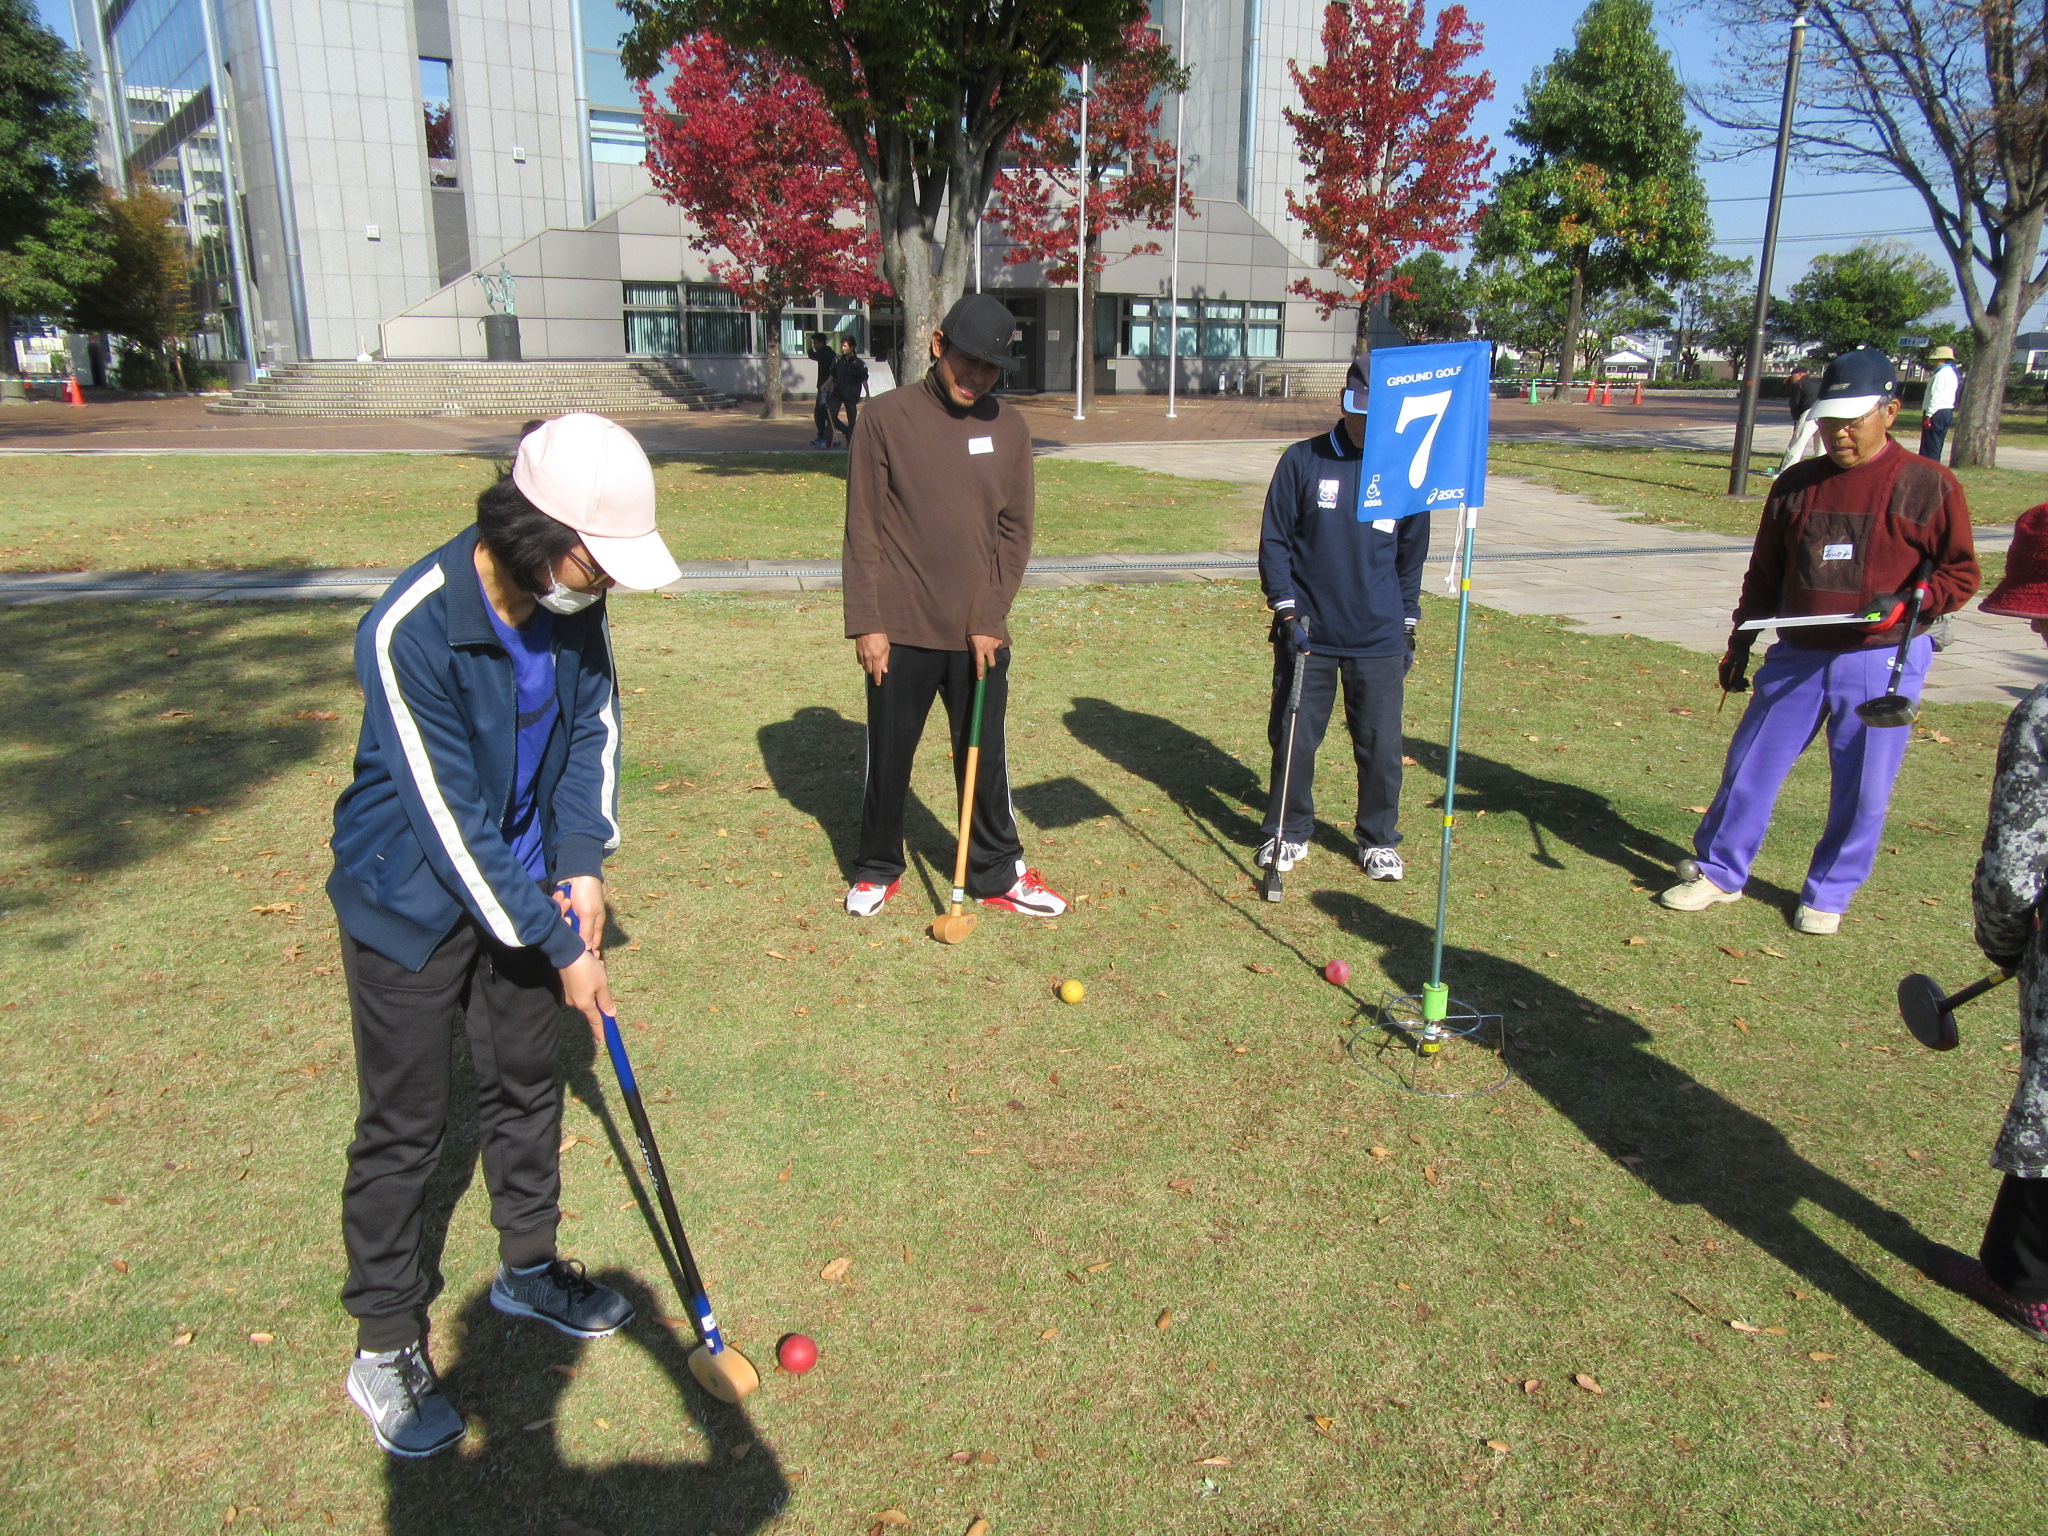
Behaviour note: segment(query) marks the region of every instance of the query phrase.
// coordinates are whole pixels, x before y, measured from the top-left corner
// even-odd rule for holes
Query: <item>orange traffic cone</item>
[[[1634,387],[1633,396],[1631,403],[1636,406],[1641,406],[1643,403],[1643,385],[1639,380]]]
[[[65,392],[66,403],[78,407],[84,407],[86,403],[76,374],[69,376]]]
[[[1611,382],[1604,386],[1600,404],[1604,406],[1612,405],[1612,387]]]
[[[1587,392],[1583,403],[1588,404],[1593,404],[1595,400],[1597,388],[1597,382],[1589,381],[1587,387]]]

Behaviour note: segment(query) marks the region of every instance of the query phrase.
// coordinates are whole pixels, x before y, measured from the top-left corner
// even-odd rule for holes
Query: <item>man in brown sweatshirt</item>
[[[951,726],[957,787],[963,778],[970,708],[976,679],[986,677],[967,889],[989,907],[1055,917],[1068,905],[1025,864],[1010,799],[1004,731],[1010,653],[1006,619],[1030,558],[1035,486],[1028,428],[990,393],[1004,371],[1017,365],[1008,352],[1016,324],[1006,306],[989,295],[973,295],[956,302],[932,338],[933,365],[922,383],[887,392],[867,407],[850,453],[843,564],[845,627],[866,677],[868,757],[860,843],[845,909],[854,916],[873,916],[897,892],[904,869],[905,806],[917,746],[935,697],[943,697]]]
[[[1933,655],[1927,627],[1968,600],[1980,582],[1964,491],[1946,468],[1900,449],[1889,437],[1900,410],[1895,370],[1883,353],[1864,346],[1836,358],[1826,370],[1814,411],[1826,456],[1801,463],[1776,477],[1765,504],[1719,679],[1725,692],[1748,691],[1747,667],[1756,631],[1739,627],[1754,620],[1861,614],[1881,595],[1910,590],[1924,565],[1930,592],[1907,650],[1898,693],[1917,700]],[[1888,691],[1904,611],[1880,625],[1844,622],[1782,628],[1755,680],[1755,692],[1731,741],[1721,786],[1694,836],[1696,857],[1679,862],[1679,882],[1657,898],[1666,908],[1693,913],[1740,899],[1783,781],[1805,747],[1825,728],[1831,773],[1830,810],[1791,924],[1805,935],[1834,935],[1853,895],[1870,873],[1882,836],[1889,796],[1912,732],[1904,728],[1869,726],[1855,707]]]

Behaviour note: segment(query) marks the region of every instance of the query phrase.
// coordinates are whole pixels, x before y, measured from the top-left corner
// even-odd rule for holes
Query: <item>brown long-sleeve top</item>
[[[1854,612],[1878,595],[1907,590],[1923,557],[1934,561],[1921,624],[1961,608],[1981,584],[1964,490],[1947,468],[1891,443],[1871,461],[1846,471],[1824,456],[1802,462],[1778,477],[1768,495],[1733,622],[1737,625],[1756,619]],[[1839,651],[1897,645],[1899,631],[1847,624],[1788,629],[1779,639],[1798,648]]]
[[[990,395],[964,411],[946,399],[935,369],[921,384],[891,390],[863,409],[850,449],[843,560],[845,634],[884,633],[892,642],[936,649],[965,650],[973,633],[1008,641],[1007,618],[1030,556],[1035,499],[1030,435],[1023,420]]]

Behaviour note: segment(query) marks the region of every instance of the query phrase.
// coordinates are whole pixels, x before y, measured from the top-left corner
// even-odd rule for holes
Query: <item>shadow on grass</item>
[[[1803,1202],[1820,1208],[1915,1271],[1924,1266],[1930,1243],[1904,1218],[1796,1153],[1774,1124],[1710,1089],[1647,1051],[1654,1037],[1643,1025],[1511,960],[1455,947],[1446,951],[1445,968],[1460,996],[1491,1007],[1513,998],[1530,1005],[1515,1015],[1508,1056],[1525,1082],[1571,1121],[1589,1141],[1671,1205],[1692,1205],[1753,1243],[1839,1305],[1904,1358],[2019,1435],[2032,1435],[2033,1397],[1983,1355],[1811,1230],[1797,1215]],[[1346,892],[1318,891],[1311,900],[1346,932],[1381,950],[1380,963],[1397,988],[1417,991],[1428,973],[1432,929]]]
[[[687,1323],[670,1327],[661,1298],[642,1279],[614,1267],[596,1275],[635,1305],[636,1320],[612,1341],[580,1341],[497,1312],[480,1290],[437,1335],[450,1342],[435,1351],[453,1359],[442,1380],[448,1397],[474,1431],[460,1449],[420,1463],[387,1459],[387,1530],[397,1536],[495,1536],[518,1530],[569,1531],[564,1522],[608,1536],[737,1536],[760,1529],[779,1515],[791,1492],[773,1453],[761,1443],[746,1411],[706,1395],[686,1367],[696,1341]],[[645,1351],[666,1378],[681,1413],[666,1417],[676,1440],[688,1443],[696,1456],[571,1464],[563,1453],[558,1424],[572,1380],[587,1350],[631,1347]],[[457,1055],[447,1139],[427,1194],[422,1255],[438,1295],[447,1227],[476,1174],[479,1149],[475,1075],[462,1036],[451,1017],[451,1045]],[[624,1127],[614,1118],[594,1041],[578,1015],[561,1014],[559,1055],[568,1089],[600,1120],[618,1167],[623,1170],[675,1296],[683,1290],[679,1267],[664,1237]],[[626,1425],[644,1431],[649,1423],[644,1411]]]
[[[27,836],[10,851],[14,857],[92,874],[112,873],[211,834],[211,813],[225,810],[262,783],[315,758],[340,726],[297,716],[333,696],[349,672],[349,652],[330,620],[307,632],[263,621],[246,605],[72,604],[0,609],[0,797]]]
[[[744,1408],[718,1403],[700,1389],[686,1367],[691,1334],[672,1331],[657,1319],[657,1297],[632,1275],[606,1270],[595,1277],[621,1292],[639,1311],[635,1322],[613,1339],[585,1342],[495,1312],[485,1291],[471,1297],[448,1331],[459,1351],[442,1380],[448,1396],[472,1427],[472,1439],[456,1450],[421,1462],[387,1458],[386,1530],[394,1536],[498,1536],[517,1531],[569,1531],[567,1523],[608,1536],[737,1536],[762,1529],[779,1514],[791,1491],[776,1458],[760,1441]],[[682,1413],[630,1417],[614,1409],[637,1443],[668,1437],[695,1454],[571,1463],[563,1451],[561,1425],[574,1374],[590,1349],[639,1348],[659,1367]],[[599,1440],[605,1432],[577,1414],[579,1432]]]
[[[827,834],[844,877],[851,879],[858,852],[865,781],[866,727],[827,706],[805,706],[787,720],[764,725],[756,735],[760,754],[777,793],[794,809],[817,820]],[[906,854],[914,866],[919,856],[950,881],[956,830],[924,804],[913,788],[906,809]]]
[[[782,450],[749,450],[741,452],[710,454],[682,452],[649,454],[650,461],[658,467],[685,466],[712,478],[737,480],[767,476],[817,474],[844,481],[847,475],[846,453],[801,447]]]

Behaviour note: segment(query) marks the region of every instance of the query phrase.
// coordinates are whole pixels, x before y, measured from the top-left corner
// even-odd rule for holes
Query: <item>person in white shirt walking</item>
[[[1927,361],[1938,365],[1928,380],[1924,399],[1919,452],[1922,457],[1941,462],[1960,387],[1960,375],[1955,363],[1955,353],[1951,347],[1944,345],[1933,348],[1927,355]]]

